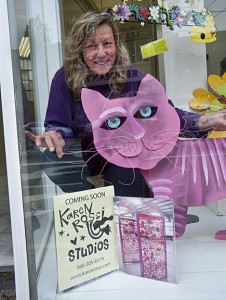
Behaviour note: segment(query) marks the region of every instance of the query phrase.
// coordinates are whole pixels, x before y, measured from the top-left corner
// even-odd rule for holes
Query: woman
[[[93,187],[86,179],[86,176],[104,174],[105,184],[114,184],[116,195],[127,196],[145,196],[147,190],[143,179],[136,170],[121,168],[108,163],[96,153],[92,141],[92,134],[88,120],[83,110],[80,99],[81,89],[87,87],[98,91],[109,99],[136,94],[141,80],[146,74],[133,67],[129,63],[128,52],[120,39],[117,27],[111,19],[111,15],[107,13],[100,13],[88,12],[81,16],[74,25],[67,41],[66,46],[64,66],[57,71],[52,82],[45,122],[46,132],[40,136],[36,136],[28,132],[27,136],[36,142],[37,147],[47,147],[43,156],[46,165],[45,171],[52,181],[59,185],[64,192],[72,192]],[[194,136],[199,137],[205,136],[209,130],[216,127],[220,130],[226,130],[225,111],[206,116],[201,116],[176,109],[181,121],[181,128],[183,136],[191,136],[191,131]],[[88,168],[83,168],[80,145],[83,151],[83,158],[87,163]]]

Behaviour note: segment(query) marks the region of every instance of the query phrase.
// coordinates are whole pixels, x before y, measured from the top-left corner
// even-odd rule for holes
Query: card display
[[[114,197],[114,207],[117,235],[119,265],[119,269],[129,274],[151,279],[177,283],[176,264],[176,250],[174,230],[174,215],[173,204],[171,200],[166,200],[147,198],[123,197]]]

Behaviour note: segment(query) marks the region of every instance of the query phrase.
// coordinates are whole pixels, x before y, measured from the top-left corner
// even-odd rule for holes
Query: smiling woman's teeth
[[[97,64],[102,65],[106,64],[108,62],[106,61],[102,62],[96,62]]]

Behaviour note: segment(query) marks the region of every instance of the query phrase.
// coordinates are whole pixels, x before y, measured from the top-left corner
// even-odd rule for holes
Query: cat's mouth
[[[145,138],[147,139],[142,139],[134,141],[128,140],[123,140],[111,138],[112,139],[108,141],[108,149],[115,149],[121,156],[130,158],[138,156],[140,157],[144,156],[143,159],[145,159],[147,154],[146,150],[147,151],[154,151],[154,152],[162,148],[166,145],[166,142],[161,140],[156,140],[154,141],[147,137]],[[149,152],[148,157],[150,160],[150,153]]]
[[[113,139],[109,140],[109,148],[113,148],[114,149],[121,155],[125,157],[134,157],[140,154],[142,151],[143,146],[141,140],[135,142],[127,141],[121,141],[117,139]]]

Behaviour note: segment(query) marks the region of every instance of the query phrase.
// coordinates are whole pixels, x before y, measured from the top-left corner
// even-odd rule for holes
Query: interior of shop
[[[181,292],[186,293],[188,299],[223,299],[225,292],[226,262],[225,257],[226,241],[215,240],[215,233],[220,230],[226,230],[226,199],[207,206],[189,208],[189,214],[196,216],[187,226],[185,234],[177,240],[177,268],[179,284],[172,287],[152,284],[146,280],[142,281],[134,281],[134,286],[128,283],[123,274],[117,276],[113,273],[112,281],[106,278],[92,283],[77,290],[73,289],[66,294],[58,294],[57,299],[69,299],[68,294],[82,300],[85,291],[93,300],[98,299],[99,295],[108,297],[108,299],[129,299],[127,289],[132,290],[134,294],[132,299],[137,299],[143,289],[151,291],[153,296],[160,296],[172,291],[176,297],[167,299],[180,299]],[[49,287],[57,288],[55,253],[54,246],[47,252],[46,243],[54,245],[54,238],[52,216],[52,193],[62,193],[46,178],[38,167],[40,158],[39,153],[35,152],[31,156],[30,164],[34,168],[24,176],[25,188],[29,189],[29,198],[31,202],[32,222],[35,243],[36,265],[39,276],[38,286],[42,290],[40,294],[55,297],[53,292],[48,291]],[[6,160],[4,146],[4,136],[2,114],[0,110],[0,233],[0,272],[13,271],[13,253],[7,180]],[[226,72],[226,27],[225,23],[226,3],[221,0],[205,0],[205,8],[211,11],[214,18],[217,31],[217,42],[206,44],[206,57],[207,75],[214,74],[221,76]],[[156,27],[152,26],[141,27],[140,24],[133,23],[119,24],[120,30],[130,52],[132,62],[141,70],[159,78],[159,62],[157,56],[143,60],[140,51],[140,46],[153,40],[157,39]],[[66,38],[74,21],[81,13],[89,10],[102,11],[114,6],[117,1],[111,0],[91,0],[87,1],[73,0],[62,0],[62,36]],[[24,57],[20,56],[21,70],[21,76],[28,100],[28,105],[31,115],[35,122],[39,113],[38,104],[34,92],[32,63],[31,59],[32,55],[29,50]],[[20,38],[28,34],[26,18],[25,0],[24,8],[18,6],[17,10],[23,13],[20,17],[21,23],[18,29]],[[124,286],[124,290],[119,291],[117,287],[120,279]],[[206,82],[206,87],[210,92],[214,92]],[[143,5],[149,4],[150,0],[143,0]],[[98,291],[97,295],[92,294],[94,290]],[[112,291],[111,295],[107,294],[110,289]],[[159,295],[159,288],[163,289]],[[48,200],[46,205],[44,198]],[[29,184],[30,179],[34,180]],[[49,276],[45,275],[49,272]]]

